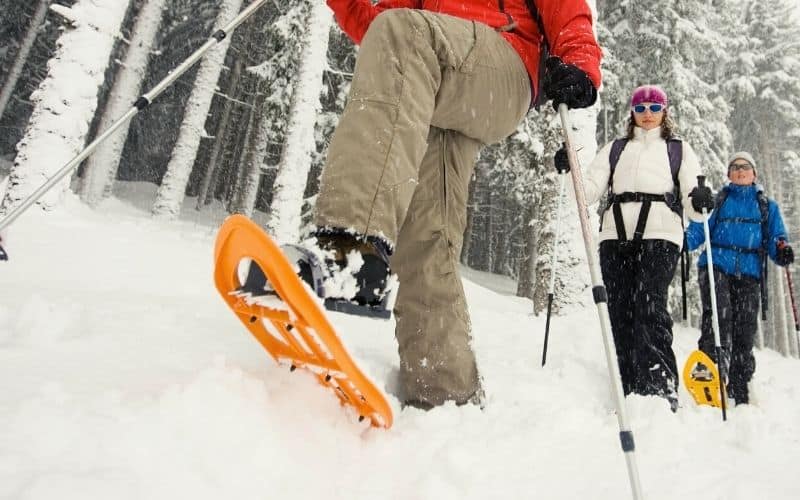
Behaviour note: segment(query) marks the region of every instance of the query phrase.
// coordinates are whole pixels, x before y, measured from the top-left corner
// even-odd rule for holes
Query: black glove
[[[570,172],[570,165],[567,152],[565,147],[562,143],[562,147],[555,152],[554,157],[554,163],[556,171],[560,174],[562,174]]]
[[[697,212],[702,212],[705,208],[709,213],[715,206],[714,196],[710,188],[706,186],[696,186],[689,194],[692,206]]]
[[[776,263],[780,266],[787,266],[794,262],[794,256],[792,247],[783,240],[779,240],[777,246],[776,259]]]
[[[572,109],[591,106],[597,99],[597,90],[585,72],[576,66],[564,63],[557,57],[551,57],[546,60],[545,67],[545,72],[542,84],[542,89],[545,96],[553,101],[553,107],[556,111],[562,102]]]

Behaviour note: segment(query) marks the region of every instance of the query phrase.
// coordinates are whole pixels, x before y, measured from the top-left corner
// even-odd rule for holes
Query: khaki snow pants
[[[349,99],[331,143],[316,205],[315,220],[316,226],[349,229],[364,235],[378,236],[395,247],[390,265],[401,281],[395,311],[400,360],[400,400],[438,405],[450,400],[462,403],[479,398],[481,386],[471,342],[470,323],[458,268],[465,224],[468,187],[477,155],[483,145],[501,140],[513,132],[528,110],[531,95],[529,78],[520,57],[497,32],[483,24],[421,10],[393,9],[383,12],[371,23],[359,51]]]

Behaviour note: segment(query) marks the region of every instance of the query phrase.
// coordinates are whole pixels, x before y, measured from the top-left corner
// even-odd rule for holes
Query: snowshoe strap
[[[299,266],[306,263],[310,268],[311,272],[312,284],[309,284],[313,289],[315,293],[318,297],[324,297],[324,285],[323,264],[317,256],[307,248],[294,244],[286,244],[281,246],[281,249],[290,261]]]

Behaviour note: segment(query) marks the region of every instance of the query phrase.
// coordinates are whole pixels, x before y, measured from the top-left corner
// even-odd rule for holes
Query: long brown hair
[[[665,140],[672,139],[675,135],[675,125],[668,113],[668,108],[664,107],[664,114],[662,122],[660,126],[661,130],[661,137]],[[634,137],[634,130],[636,126],[633,110],[631,112],[627,129],[627,138],[631,141]]]

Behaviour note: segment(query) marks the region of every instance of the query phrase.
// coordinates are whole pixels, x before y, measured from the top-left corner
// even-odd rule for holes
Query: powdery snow
[[[272,362],[217,295],[212,283],[212,257],[215,226],[200,220],[155,221],[143,210],[112,197],[93,212],[70,195],[64,206],[46,215],[37,209],[23,215],[11,229],[11,261],[0,266],[0,499],[237,499],[298,498],[484,499],[488,498],[621,499],[631,497],[594,307],[575,309],[553,321],[547,367],[539,367],[545,319],[530,316],[530,301],[499,294],[470,281],[464,281],[472,313],[476,348],[487,391],[487,409],[449,405],[429,412],[401,408],[394,394],[398,363],[392,323],[332,314],[353,355],[388,394],[397,418],[391,431],[372,429],[341,408],[335,398],[304,373],[292,373]],[[627,399],[646,499],[794,499],[798,490],[792,472],[800,459],[798,361],[760,350],[753,392],[755,405],[730,409],[728,423],[722,423],[718,409],[695,407],[681,388],[682,409],[674,416],[663,400],[641,396]],[[681,362],[693,348],[698,332],[676,327],[675,346]],[[494,278],[492,288],[507,288]]]

